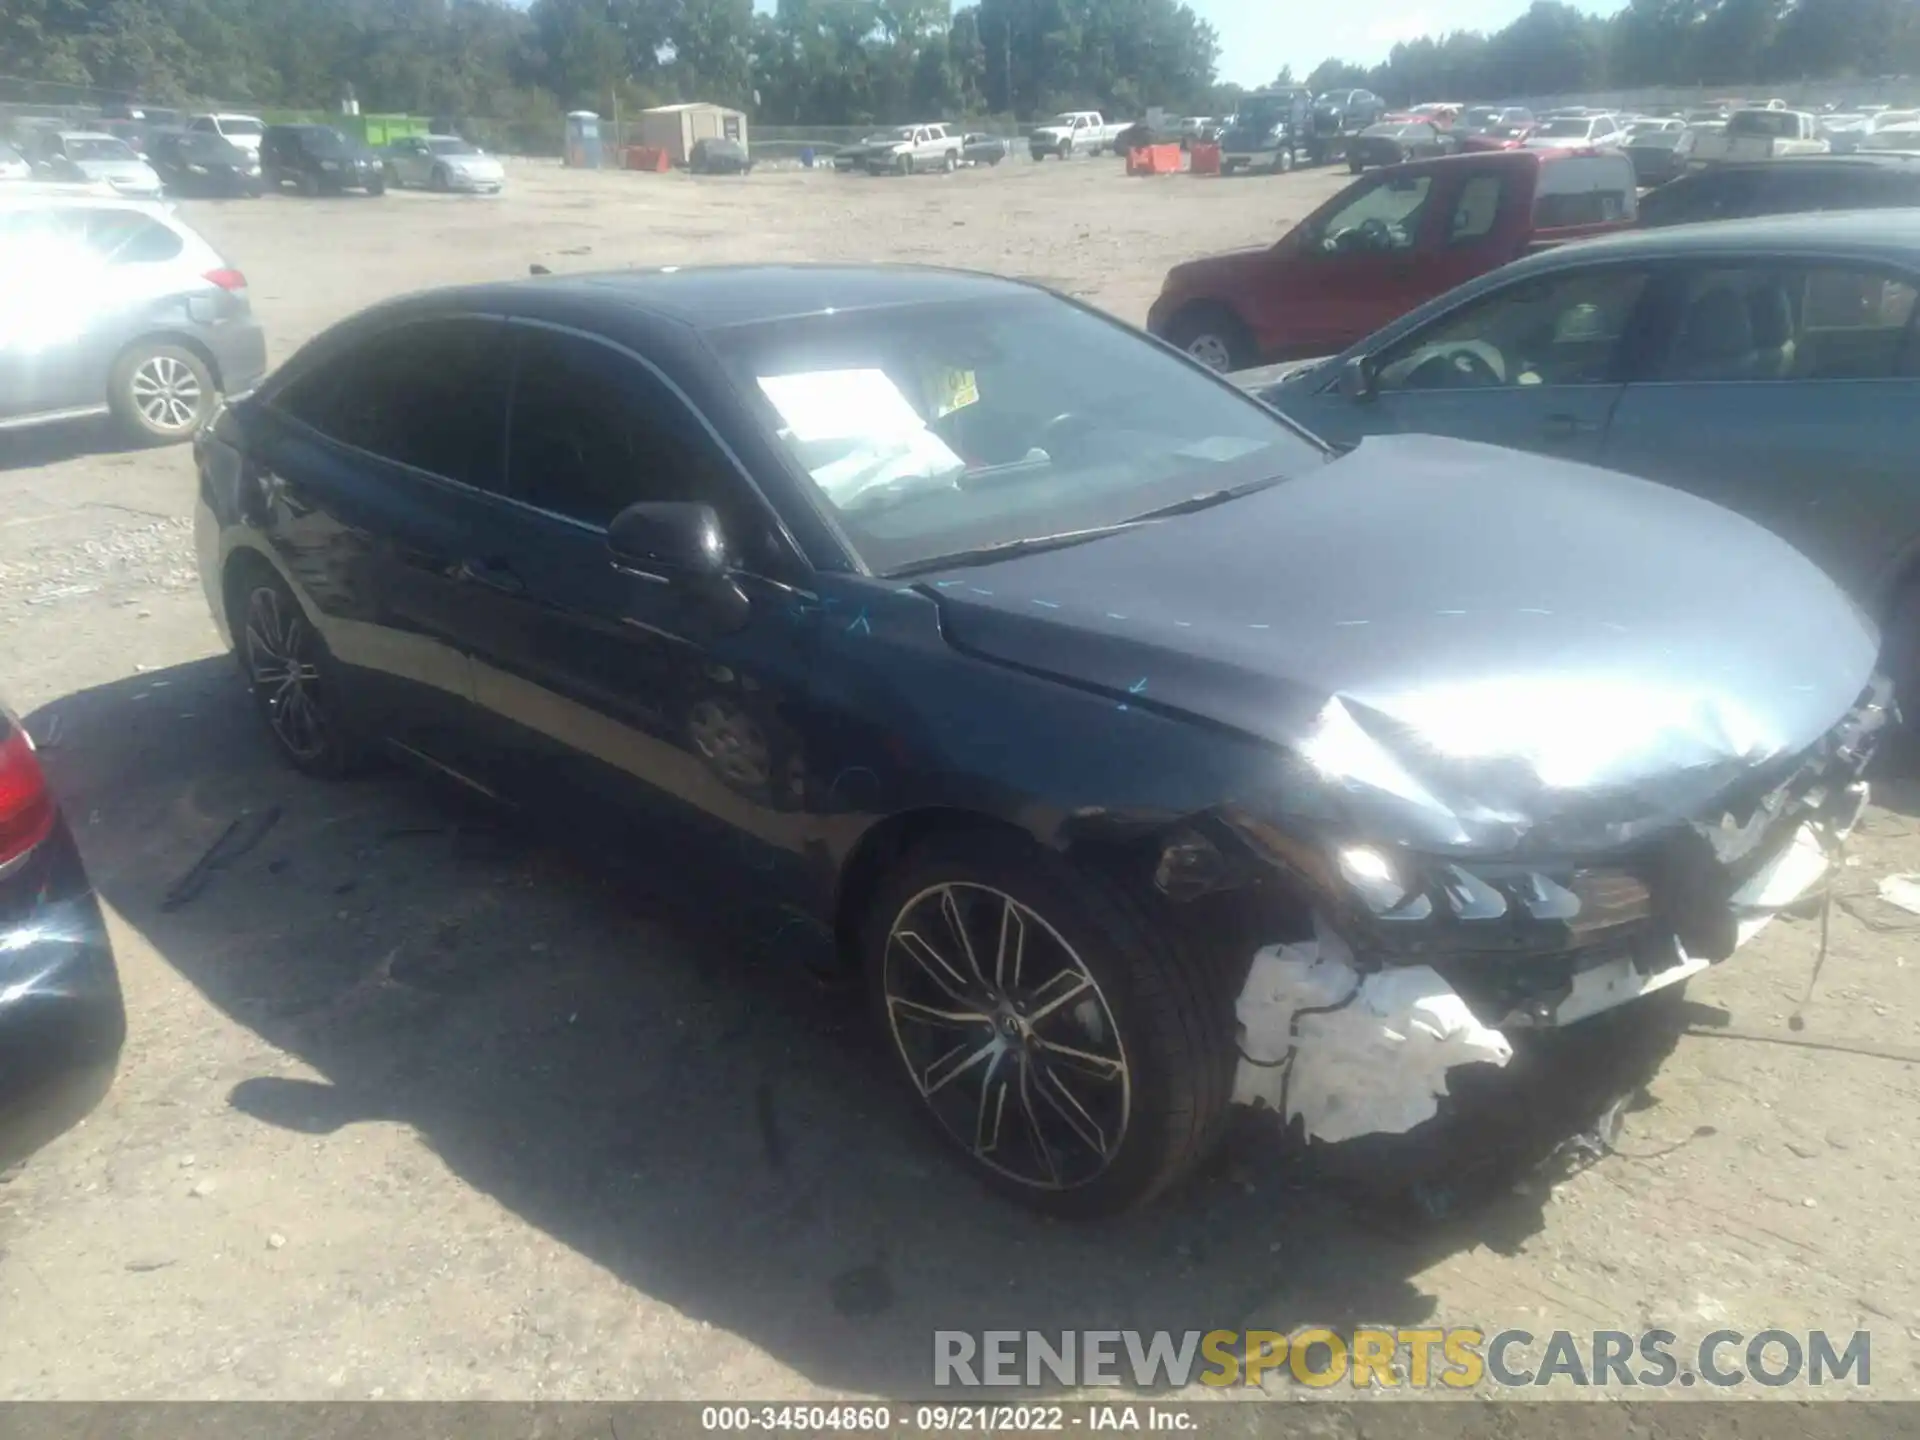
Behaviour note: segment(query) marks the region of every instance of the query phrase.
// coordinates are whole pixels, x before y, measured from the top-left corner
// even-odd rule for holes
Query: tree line
[[[0,20],[0,85],[67,85],[166,103],[194,100],[286,108],[334,108],[350,92],[362,108],[549,125],[564,108],[637,107],[696,97],[739,106],[764,125],[864,125],[938,116],[1032,117],[1083,105],[1131,118],[1158,104],[1173,112],[1230,113],[1241,87],[1219,83],[1220,37],[1181,0],[977,0],[952,9],[948,0],[780,0],[772,13],[755,13],[752,0],[532,0],[524,9],[498,0],[3,0]],[[1714,85],[1920,71],[1920,0],[1636,0],[1604,20],[1555,0],[1543,0],[1499,32],[1456,32],[1403,43],[1371,68],[1329,58],[1305,79],[1314,90],[1367,86],[1397,104],[1432,98],[1476,100],[1668,85]]]

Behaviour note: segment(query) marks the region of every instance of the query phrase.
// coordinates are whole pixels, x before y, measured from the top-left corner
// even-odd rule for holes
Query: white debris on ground
[[[1307,1137],[1333,1143],[1376,1133],[1403,1134],[1436,1115],[1450,1068],[1475,1062],[1506,1066],[1513,1053],[1504,1035],[1479,1023],[1463,1000],[1430,966],[1402,967],[1361,975],[1344,940],[1317,920],[1315,940],[1259,950],[1235,1009],[1243,1031],[1233,1101],[1284,1110],[1284,1119],[1301,1118]]]
[[[1907,873],[1886,876],[1878,884],[1878,894],[1882,900],[1910,913],[1920,915],[1920,874]]]

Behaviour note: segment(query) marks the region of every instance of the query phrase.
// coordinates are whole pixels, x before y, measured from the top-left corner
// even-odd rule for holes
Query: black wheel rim
[[[322,703],[317,641],[305,618],[274,587],[260,586],[249,596],[245,640],[248,669],[255,691],[265,705],[268,722],[277,740],[295,757],[310,760],[325,751],[330,730]]]
[[[982,1165],[1035,1190],[1064,1191],[1084,1186],[1106,1171],[1124,1141],[1130,1117],[1131,1074],[1125,1047],[1101,986],[1070,944],[1032,908],[989,886],[955,882],[928,887],[903,904],[888,934],[882,980],[890,1031],[911,1080],[940,1125]]]

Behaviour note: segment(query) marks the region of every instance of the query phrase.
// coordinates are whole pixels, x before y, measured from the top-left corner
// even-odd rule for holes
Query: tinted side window
[[[1493,232],[1502,203],[1505,187],[1501,175],[1491,173],[1469,177],[1461,188],[1450,223],[1447,244],[1452,245],[1468,244],[1484,238]]]
[[[1432,175],[1402,176],[1387,174],[1361,189],[1320,225],[1310,247],[1329,253],[1361,253],[1412,249],[1418,238],[1421,219],[1433,185]]]
[[[286,386],[272,404],[338,442],[453,480],[489,490],[501,489],[501,454],[507,394],[508,359],[503,321],[465,317],[406,323],[367,339]]]
[[[110,264],[121,265],[164,262],[179,255],[184,247],[182,240],[174,231],[147,216],[131,210],[99,209],[88,215],[87,246],[96,256]]]
[[[1512,285],[1469,305],[1403,340],[1382,356],[1378,382],[1382,391],[1603,384],[1613,380],[1624,337],[1649,280],[1645,272],[1611,267],[1549,276]]]
[[[1678,324],[1657,378],[1670,381],[1719,382],[1871,380],[1901,374],[1916,307],[1916,286],[1908,280],[1847,266],[1748,266],[1699,269],[1686,277]]]
[[[718,511],[736,560],[751,567],[766,564],[769,549],[767,517],[739,473],[683,401],[633,358],[584,337],[527,326],[519,331],[508,459],[509,494],[543,510],[595,526],[605,526],[625,507],[642,501],[708,503]]]

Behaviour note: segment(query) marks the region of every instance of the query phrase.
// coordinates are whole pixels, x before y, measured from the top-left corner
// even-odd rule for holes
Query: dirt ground
[[[185,449],[123,454],[87,430],[0,437],[0,686],[37,735],[113,920],[132,1031],[119,1077],[101,1106],[0,1183],[0,1398],[719,1398],[928,1393],[934,1328],[1251,1328],[1434,1323],[1498,1329],[1870,1330],[1873,1395],[1920,1396],[1920,1075],[1920,922],[1873,897],[1878,877],[1920,867],[1920,788],[1890,770],[1844,875],[1828,963],[1801,1033],[1786,1026],[1808,980],[1818,923],[1786,920],[1694,988],[1684,1011],[1619,1034],[1608,1066],[1576,1066],[1524,1088],[1490,1139],[1545,1146],[1526,1121],[1545,1102],[1597,1113],[1625,1073],[1636,1089],[1613,1154],[1565,1178],[1510,1182],[1436,1220],[1371,1206],[1283,1154],[1273,1129],[1249,1119],[1213,1170],[1145,1215],[1085,1228],[1042,1224],[976,1190],[895,1099],[856,1006],[795,963],[804,939],[736,933],[725,916],[469,812],[403,779],[330,787],[296,778],[270,755],[204,610],[190,552],[191,463]],[[276,362],[325,325],[378,298],[432,284],[563,270],[724,260],[928,260],[1039,278],[1140,321],[1167,265],[1204,251],[1267,242],[1346,179],[1327,172],[1246,181],[1126,180],[1110,160],[876,182],[795,171],[703,180],[514,166],[506,195],[184,204],[183,212],[246,274]],[[188,902],[166,906],[167,891],[237,817],[265,833]]]

